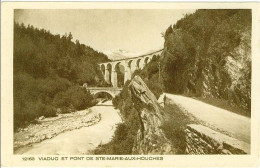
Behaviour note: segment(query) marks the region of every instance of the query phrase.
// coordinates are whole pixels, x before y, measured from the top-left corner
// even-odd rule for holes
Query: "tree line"
[[[77,110],[85,109],[93,104],[93,98],[90,93],[81,87],[83,83],[94,86],[101,86],[105,85],[101,72],[98,67],[97,63],[107,61],[109,60],[105,54],[96,51],[90,47],[82,44],[77,40],[73,42],[73,38],[71,33],[63,35],[53,35],[47,30],[35,28],[31,25],[26,26],[22,23],[14,23],[14,53],[13,57],[14,65],[13,70],[14,99],[14,129],[25,126],[30,123],[35,121],[36,118],[42,116],[48,117],[56,115],[57,111],[61,113],[65,113]]]

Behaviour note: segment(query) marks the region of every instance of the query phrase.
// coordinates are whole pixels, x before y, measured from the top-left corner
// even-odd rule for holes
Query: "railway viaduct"
[[[161,50],[148,54],[135,57],[117,60],[112,61],[98,64],[106,82],[109,84],[112,84],[113,87],[118,87],[117,68],[118,70],[119,66],[123,66],[124,72],[124,83],[128,80],[130,80],[132,75],[136,69],[143,69],[145,65],[151,61],[153,57],[158,56],[160,56],[163,50],[162,48]]]

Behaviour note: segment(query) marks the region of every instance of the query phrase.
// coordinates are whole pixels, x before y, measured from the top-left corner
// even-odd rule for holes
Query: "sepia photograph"
[[[252,152],[252,104],[252,52],[253,10],[249,8],[225,8],[207,9],[194,6],[194,8],[117,8],[65,8],[45,8],[41,9],[33,8],[13,8],[12,30],[11,62],[12,83],[8,86],[12,88],[12,110],[2,111],[11,115],[8,121],[12,129],[7,131],[12,135],[12,155],[17,157],[21,156],[22,160],[28,162],[36,159],[43,160],[55,160],[58,155],[76,155],[75,160],[79,160],[91,156],[105,156],[107,160],[132,160],[123,156],[130,155],[139,160],[163,160],[165,156],[181,156],[198,155],[202,156],[231,155],[250,156]],[[108,159],[112,155],[117,157]]]

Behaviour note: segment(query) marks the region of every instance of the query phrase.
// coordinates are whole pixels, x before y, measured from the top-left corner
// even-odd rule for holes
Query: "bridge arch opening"
[[[100,68],[103,75],[105,74],[105,65],[103,63]]]
[[[148,64],[149,60],[149,57],[145,57],[147,58],[144,58],[144,61],[145,65]]]
[[[121,62],[118,62],[115,66],[115,70],[117,78],[117,79],[116,83],[117,82],[116,86],[118,87],[122,87],[124,85],[125,71],[125,67],[123,66]]]
[[[128,65],[131,71],[131,75],[136,69],[136,61],[134,60],[130,60],[128,63]]]
[[[129,60],[127,64],[129,68],[130,67],[131,70],[132,68],[131,63],[132,65],[133,60],[130,60],[130,62]]]
[[[103,100],[112,100],[113,96],[111,93],[103,91],[101,91],[96,93],[92,96],[96,99]]]
[[[112,65],[109,63],[108,63],[106,68],[107,72],[106,76],[107,74],[106,79],[107,77],[106,82],[109,84],[111,84],[112,78],[111,80],[112,69]]]
[[[155,56],[154,54],[152,57],[152,60],[156,60],[157,58],[156,54]]]
[[[138,69],[140,69],[140,65],[141,59],[139,59],[136,61],[136,65]]]

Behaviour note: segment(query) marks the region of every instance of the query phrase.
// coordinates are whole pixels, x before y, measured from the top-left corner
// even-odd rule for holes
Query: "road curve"
[[[170,98],[174,102],[182,107],[194,116],[200,120],[214,127],[215,128],[222,130],[238,140],[241,140],[250,144],[250,124],[251,126],[250,118],[240,115],[234,113],[214,106],[205,103],[191,98],[179,95],[170,94],[166,93],[166,97]]]

